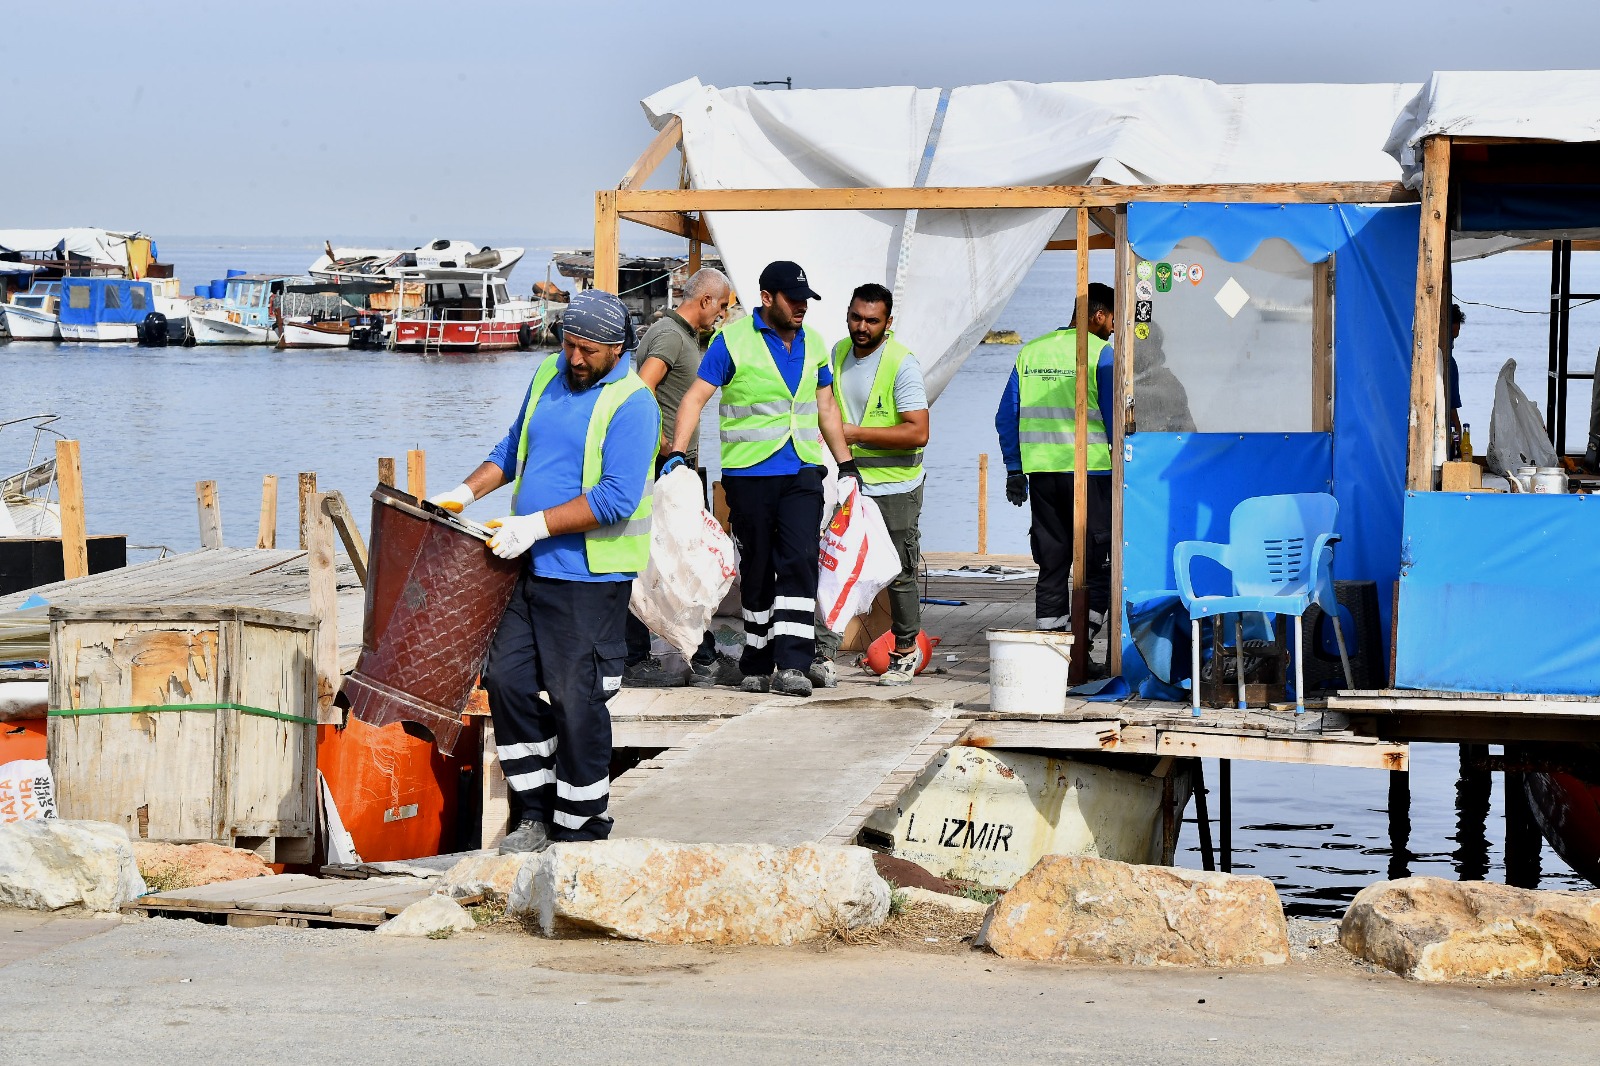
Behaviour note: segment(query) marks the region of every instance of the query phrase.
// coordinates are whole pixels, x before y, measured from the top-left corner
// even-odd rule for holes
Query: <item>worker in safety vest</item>
[[[612,827],[607,811],[612,743],[607,701],[620,687],[626,649],[625,624],[632,580],[647,562],[650,543],[652,477],[660,430],[658,406],[623,354],[632,343],[632,325],[622,301],[610,293],[590,289],[576,295],[563,314],[563,350],[541,362],[512,428],[489,457],[462,485],[432,501],[455,512],[504,484],[512,484],[511,515],[487,523],[496,531],[488,546],[502,559],[527,555],[528,561],[489,649],[484,673],[498,753],[519,822],[500,846],[501,853],[539,852],[552,841],[604,839]]]
[[[930,413],[922,372],[916,356],[895,338],[892,329],[893,292],[879,284],[865,284],[854,290],[845,321],[850,335],[835,346],[831,363],[836,391],[843,417],[843,435],[860,472],[862,491],[877,504],[903,567],[888,589],[895,648],[880,684],[894,686],[910,684],[919,666],[917,638],[921,627],[919,576],[920,562],[919,520],[924,485],[923,450],[929,438]],[[838,653],[841,634],[824,629],[818,639],[818,658],[811,670],[812,683],[832,688],[836,679],[832,658]]]
[[[681,464],[706,402],[721,388],[719,415],[722,478],[734,538],[740,550],[741,602],[746,641],[739,663],[742,690],[809,697],[813,685],[807,674],[815,658],[815,615],[823,505],[822,436],[844,475],[859,476],[844,440],[826,344],[803,324],[809,301],[817,298],[799,264],[782,261],[770,263],[759,276],[761,308],[721,328],[709,347],[694,381],[680,403],[672,452],[662,466],[663,475]]]
[[[1077,339],[1075,327],[1053,331],[1022,346],[994,421],[1007,473],[1006,496],[1016,507],[1031,500],[1030,546],[1040,570],[1036,588],[1036,625],[1039,630],[1063,630],[1069,626],[1070,573],[1074,549],[1073,539],[1077,366]],[[1088,498],[1086,561],[1090,640],[1103,628],[1110,601],[1111,450],[1102,403],[1114,397],[1112,347],[1106,343],[1114,328],[1114,293],[1109,285],[1094,283],[1088,287],[1088,365],[1096,370],[1087,383]]]

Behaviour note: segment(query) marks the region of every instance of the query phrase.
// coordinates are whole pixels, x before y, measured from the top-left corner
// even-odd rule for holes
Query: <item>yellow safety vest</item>
[[[657,445],[653,443],[647,463],[646,481],[638,507],[625,519],[584,533],[586,558],[591,574],[636,573],[643,570],[648,560],[652,522],[654,471]],[[622,379],[604,384],[591,412],[587,428],[581,478],[585,494],[599,483],[603,470],[603,446],[611,420],[624,402],[637,392],[649,390],[630,368]],[[529,433],[535,410],[546,388],[559,371],[559,356],[551,355],[542,362],[533,379],[528,396],[517,456],[516,475],[512,488],[514,507],[519,493],[529,448]]]
[[[821,465],[823,461],[818,431],[817,404],[818,371],[829,362],[827,348],[812,330],[803,330],[805,363],[797,389],[792,395],[752,314],[720,329],[735,369],[731,380],[723,386],[719,407],[722,469],[735,470],[750,468],[777,453],[790,440],[803,464]]]
[[[850,411],[841,379],[846,361],[852,357],[852,341],[848,338],[836,344],[833,354],[834,392],[848,422],[862,427],[885,428],[898,425],[901,420],[895,403],[894,386],[902,361],[911,353],[887,331],[877,369],[867,400],[867,410],[863,412]],[[853,445],[850,450],[865,483],[882,484],[914,481],[922,472],[923,449],[887,449]]]
[[[1072,472],[1075,468],[1075,407],[1077,380],[1077,353],[1075,328],[1051,332],[1024,345],[1017,358],[1020,403],[1019,440],[1024,472]],[[1086,471],[1107,471],[1111,469],[1109,441],[1100,407],[1097,367],[1105,341],[1091,334],[1088,339],[1087,426],[1088,449]]]

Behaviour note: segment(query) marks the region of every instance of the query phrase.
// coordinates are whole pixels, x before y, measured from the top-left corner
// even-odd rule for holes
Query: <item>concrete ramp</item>
[[[763,843],[786,846],[809,842],[850,843],[871,811],[893,802],[929,761],[958,737],[967,723],[951,718],[951,706],[910,697],[892,700],[861,698],[836,701],[768,702],[736,718],[711,726],[701,740],[682,750],[669,751],[619,777],[613,787],[614,836],[657,838],[686,843]]]

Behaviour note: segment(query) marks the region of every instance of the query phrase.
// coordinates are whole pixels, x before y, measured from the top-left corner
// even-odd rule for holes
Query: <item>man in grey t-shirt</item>
[[[635,352],[637,374],[654,394],[661,413],[662,440],[657,465],[672,448],[679,405],[688,387],[696,380],[703,352],[699,335],[710,330],[725,309],[732,285],[722,271],[705,267],[688,278],[681,303],[645,331]],[[628,651],[623,674],[624,684],[634,687],[677,687],[688,680],[680,673],[666,670],[658,657],[650,655],[650,633],[645,625],[629,614],[626,632]],[[691,670],[715,682],[718,673],[737,674],[737,665],[730,657],[717,653],[714,640],[708,632],[691,663]],[[694,436],[686,455],[688,463],[698,470],[698,436]]]

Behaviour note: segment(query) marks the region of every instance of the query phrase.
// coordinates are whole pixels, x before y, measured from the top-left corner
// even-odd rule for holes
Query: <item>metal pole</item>
[[[1563,369],[1559,361],[1560,337],[1561,241],[1551,241],[1551,257],[1550,309],[1548,329],[1547,411],[1549,415],[1547,429],[1553,433],[1558,390],[1558,381]]]
[[[1195,780],[1195,794],[1197,817],[1197,826],[1200,840],[1203,870],[1212,871],[1216,869],[1211,827],[1209,818],[1203,760],[1198,758],[1194,760]]]
[[[1410,876],[1409,868],[1410,798],[1409,771],[1393,770],[1389,772],[1388,795],[1388,815],[1391,852],[1388,873],[1390,881]]]
[[[1220,803],[1219,818],[1221,862],[1221,872],[1231,873],[1233,868],[1232,856],[1231,809],[1231,759],[1219,759],[1219,781]]]
[[[1551,426],[1555,429],[1553,440],[1557,456],[1565,455],[1570,338],[1571,272],[1572,243],[1568,240],[1560,241],[1561,249],[1560,335],[1560,369],[1558,381],[1556,402],[1550,413]]]

